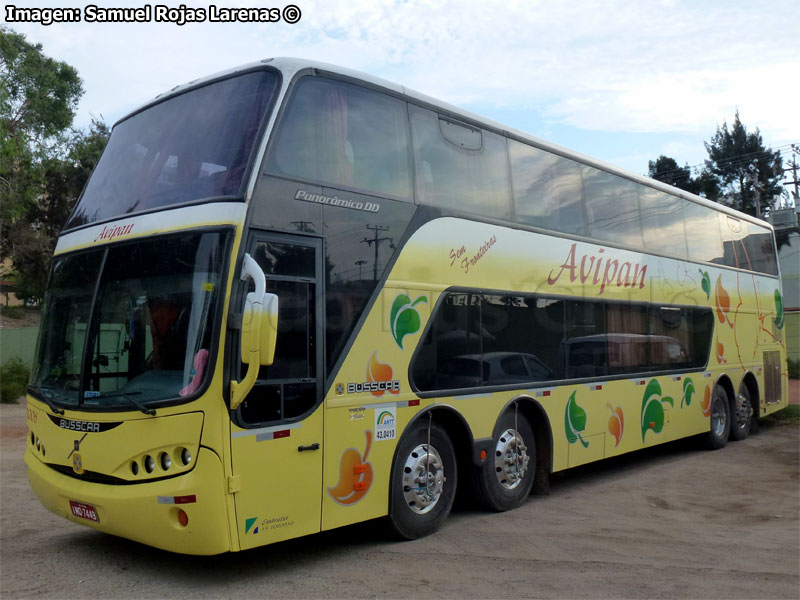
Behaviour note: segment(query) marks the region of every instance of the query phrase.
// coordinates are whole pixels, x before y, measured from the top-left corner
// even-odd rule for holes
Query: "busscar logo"
[[[59,428],[71,431],[82,432],[101,433],[117,427],[123,422],[91,422],[66,419],[52,415],[48,415],[53,423]]]

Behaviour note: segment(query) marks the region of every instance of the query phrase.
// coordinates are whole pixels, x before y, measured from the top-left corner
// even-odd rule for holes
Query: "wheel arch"
[[[465,418],[453,407],[446,405],[439,404],[428,407],[414,415],[399,437],[404,435],[419,423],[430,418],[444,429],[451,441],[456,457],[458,475],[457,494],[461,493],[463,487],[462,482],[466,481],[466,471],[471,465],[471,457],[474,440],[472,432]],[[392,464],[392,470],[397,459],[397,448],[395,448]]]
[[[718,385],[724,388],[728,398],[730,415],[734,415],[735,405],[735,396],[736,392],[731,379],[725,372],[717,378],[715,385]]]
[[[536,447],[536,457],[535,476],[532,491],[533,495],[549,495],[549,476],[553,471],[553,450],[554,444],[552,430],[549,418],[542,405],[534,398],[529,395],[522,394],[513,398],[500,412],[500,416],[516,402],[533,429]]]

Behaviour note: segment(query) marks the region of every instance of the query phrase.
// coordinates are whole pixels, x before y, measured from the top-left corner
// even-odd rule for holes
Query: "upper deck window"
[[[429,110],[411,106],[411,117],[417,173],[418,198],[425,204],[497,218],[509,218],[511,214],[511,199],[505,138],[493,133],[449,120]]]
[[[257,71],[219,81],[191,90],[150,107],[117,124],[114,128],[107,146],[66,228],[106,220],[128,214],[216,197],[234,197],[241,194],[244,177],[260,126],[263,120],[277,81],[277,75],[270,71]]]
[[[353,85],[320,77],[307,77],[300,80],[289,102],[268,163],[268,170],[275,175],[304,180],[313,183],[354,190],[382,196],[409,198],[411,189],[409,160],[407,114],[405,103],[392,97]]]

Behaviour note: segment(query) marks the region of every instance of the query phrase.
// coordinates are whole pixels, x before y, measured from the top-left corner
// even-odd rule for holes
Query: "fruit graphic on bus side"
[[[400,293],[395,299],[391,308],[390,317],[391,332],[395,341],[402,350],[403,346],[403,338],[407,335],[415,333],[420,329],[421,323],[420,317],[415,306],[419,303],[427,303],[427,296],[421,296],[412,302],[409,296]]]
[[[709,275],[707,271],[700,270],[702,278],[701,283],[702,288],[706,295],[706,299],[710,299],[711,290],[710,289],[710,279]]]
[[[704,398],[701,404],[702,412],[704,416],[708,417],[711,413],[711,387],[707,384],[704,391]]]
[[[674,406],[673,398],[668,396],[662,396],[662,389],[657,379],[651,379],[647,385],[645,391],[642,404],[642,415],[641,420],[642,440],[645,441],[646,433],[652,431],[657,434],[662,431],[666,421],[666,416],[665,405]]]
[[[356,449],[350,448],[343,453],[340,463],[340,475],[338,484],[333,488],[328,488],[328,493],[338,504],[351,505],[358,501],[369,491],[373,478],[373,471],[372,466],[367,460],[372,440],[372,432],[368,430],[364,432],[367,440],[363,457]]]
[[[587,414],[585,410],[576,403],[576,393],[574,390],[568,401],[565,412],[565,430],[567,439],[570,445],[579,441],[584,448],[588,448],[589,444],[580,434],[585,431],[587,423]]]
[[[620,444],[624,429],[624,415],[621,407],[614,408],[609,403],[607,406],[612,413],[612,415],[609,420],[608,427],[609,432],[615,437],[615,448]]]
[[[391,365],[377,361],[377,350],[371,356],[366,368],[366,381],[371,383],[378,382],[392,382],[393,372]],[[378,397],[382,396],[387,391],[392,394],[399,394],[399,387],[387,387],[389,388],[375,390],[371,391],[372,395]]]
[[[681,402],[681,407],[690,406],[693,397],[695,393],[695,387],[693,382],[691,378],[688,377],[684,379],[683,388],[683,394]]]
[[[721,323],[728,323],[732,328],[733,326],[730,320],[728,314],[730,310],[730,297],[729,295],[722,285],[721,276],[718,276],[717,282],[715,287],[716,305],[716,311],[718,319]]]

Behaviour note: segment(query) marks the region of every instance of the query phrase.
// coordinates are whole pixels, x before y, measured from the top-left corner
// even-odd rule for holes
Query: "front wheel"
[[[494,444],[494,452],[481,467],[476,469],[474,476],[475,487],[479,499],[484,506],[494,511],[506,511],[520,506],[530,494],[534,479],[536,462],[534,433],[527,419],[515,410],[510,410],[505,412],[497,422],[493,436]]]
[[[728,440],[731,428],[730,423],[730,405],[727,393],[721,385],[716,385],[714,389],[713,397],[711,401],[711,406],[710,429],[705,438],[705,443],[708,448],[714,450],[719,449],[725,446]]]
[[[400,537],[411,540],[431,534],[440,528],[448,516],[453,504],[457,482],[456,456],[448,435],[438,424],[424,417],[403,435],[397,448],[391,476],[389,519],[391,526]]]

